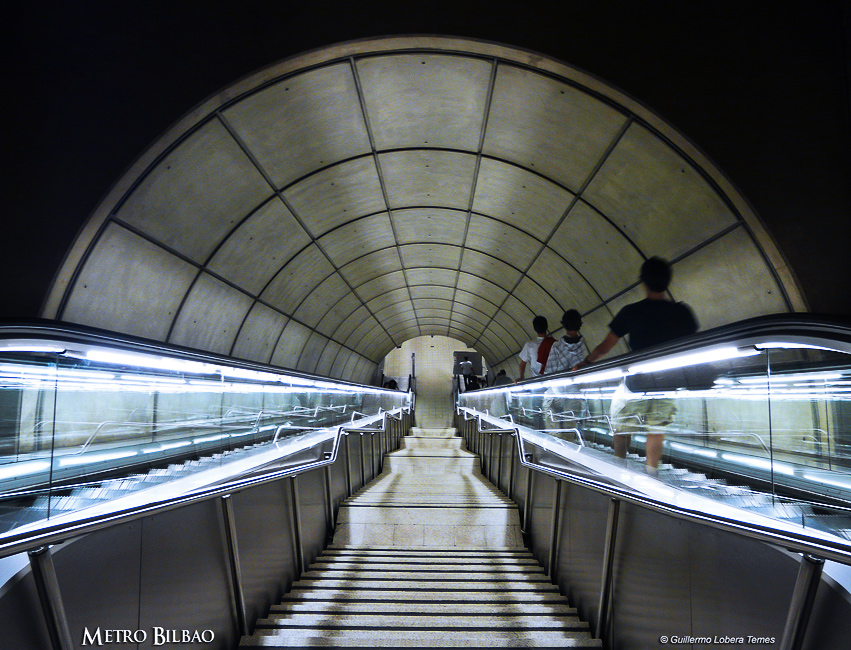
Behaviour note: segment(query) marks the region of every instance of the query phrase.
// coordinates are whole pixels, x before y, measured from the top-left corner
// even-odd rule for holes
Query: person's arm
[[[527,365],[525,360],[521,360],[519,367],[519,374],[517,382],[518,381],[523,380],[525,372],[526,365]]]
[[[572,369],[577,370],[587,366],[606,354],[616,345],[620,338],[618,335],[611,331],[610,331],[607,336],[583,361],[578,364]]]

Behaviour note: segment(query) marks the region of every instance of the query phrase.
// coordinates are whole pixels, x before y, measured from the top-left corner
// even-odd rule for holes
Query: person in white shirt
[[[521,361],[519,368],[518,381],[523,380],[527,366],[530,371],[530,377],[536,377],[541,375],[541,360],[539,360],[539,348],[546,338],[551,338],[547,336],[548,322],[546,318],[542,316],[535,316],[532,323],[534,329],[538,338],[529,341],[524,345],[519,355]],[[546,358],[542,360],[546,362]]]
[[[473,374],[473,363],[469,359],[469,357],[465,356],[463,361],[459,363],[462,375],[464,379],[464,384],[465,390],[469,388]]]

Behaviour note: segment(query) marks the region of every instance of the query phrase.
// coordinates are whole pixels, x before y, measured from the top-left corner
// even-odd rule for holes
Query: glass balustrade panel
[[[287,445],[315,430],[351,423],[409,404],[409,394],[268,370],[240,368],[188,359],[97,347],[70,353],[60,341],[53,346],[62,352],[29,351],[6,340],[0,348],[0,533],[72,513],[165,486],[176,491],[180,485],[200,485],[199,473],[225,468],[241,458],[286,456]]]

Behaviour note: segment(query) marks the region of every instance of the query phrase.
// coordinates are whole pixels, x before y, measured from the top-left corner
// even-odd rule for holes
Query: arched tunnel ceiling
[[[532,316],[546,314],[554,328],[563,310],[577,307],[585,316],[584,334],[592,342],[603,336],[613,312],[638,297],[637,271],[644,258],[657,254],[674,261],[673,298],[692,303],[704,328],[758,315],[804,308],[800,294],[775,246],[729,182],[688,141],[644,107],[596,79],[545,57],[496,45],[450,38],[404,37],[342,44],[280,63],[224,90],[190,113],[157,142],[117,184],[90,219],[57,276],[44,315],[199,349],[364,382],[387,352],[407,339],[432,334],[456,338],[481,351],[492,368],[510,363],[531,333]]]

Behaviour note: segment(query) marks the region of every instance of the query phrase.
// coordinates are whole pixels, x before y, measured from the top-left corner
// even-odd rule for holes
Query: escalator
[[[412,396],[209,357],[201,359],[183,351],[136,349],[133,342],[115,341],[122,354],[170,356],[219,368],[132,372],[125,366],[102,368],[84,355],[88,332],[73,333],[31,364],[49,367],[27,384],[16,369],[3,377],[17,390],[15,441],[4,446],[5,496],[29,499],[27,512],[46,515],[0,532],[0,623],[4,643],[20,650],[81,647],[84,639],[116,629],[147,638],[122,647],[149,647],[155,633],[188,634],[187,648],[311,645],[529,645],[628,648],[656,647],[662,638],[771,638],[778,647],[834,650],[847,645],[851,603],[843,572],[851,563],[845,491],[849,377],[837,362],[851,351],[848,328],[794,321],[743,325],[597,366],[587,371],[459,395],[453,418],[458,434],[439,454],[429,441],[408,435],[413,425]],[[187,415],[280,412],[282,394],[307,399],[322,428],[288,431],[264,431],[265,440],[130,471],[130,475],[65,477],[48,487],[19,485],[25,463],[49,449],[52,463],[90,438],[67,423],[139,420],[152,424],[182,409]],[[655,374],[639,365],[720,348],[736,350],[735,356],[709,362],[714,370],[673,387],[658,383],[643,396],[679,400],[676,426],[667,432],[666,455],[655,476],[645,470],[640,427],[632,430],[631,456],[613,458],[611,439],[624,431],[610,417],[612,395],[630,374]],[[445,429],[453,414],[439,413],[424,389],[422,417]],[[119,449],[150,444],[150,440],[96,440]],[[70,400],[58,396],[59,378],[71,381]],[[439,531],[454,512],[453,531]],[[143,390],[139,375],[157,378]],[[404,531],[403,514],[419,529]],[[87,417],[71,417],[75,401]],[[61,435],[45,436],[48,420]],[[9,363],[23,364],[18,346]],[[443,468],[437,473],[426,471],[432,460]],[[398,471],[407,462],[416,472]]]

